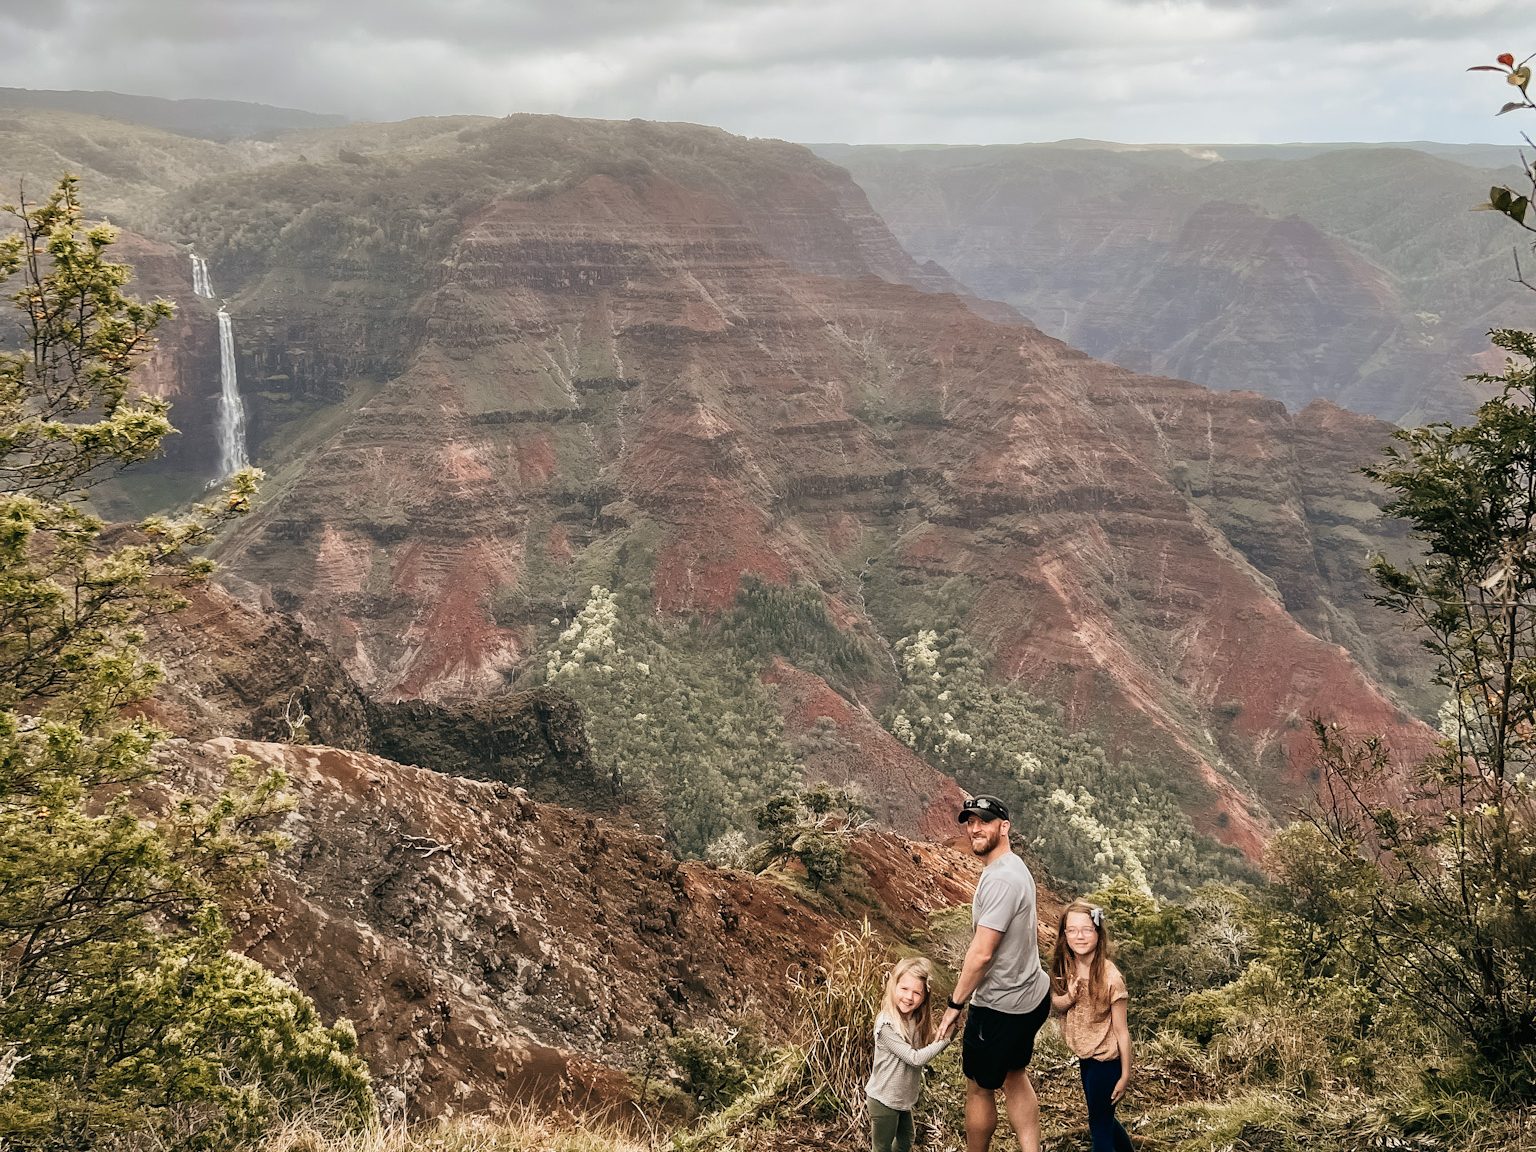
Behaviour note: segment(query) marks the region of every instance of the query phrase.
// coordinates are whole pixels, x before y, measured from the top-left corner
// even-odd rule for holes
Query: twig
[[[444,853],[457,864],[458,858],[453,845],[439,842],[427,837],[406,835],[401,837],[401,843],[408,849],[419,853],[423,859],[428,859],[440,853]]]

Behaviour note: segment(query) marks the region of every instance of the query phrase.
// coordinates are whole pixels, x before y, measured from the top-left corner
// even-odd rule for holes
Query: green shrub
[[[725,641],[745,656],[764,660],[780,655],[800,668],[822,676],[836,685],[871,675],[879,667],[871,642],[840,630],[828,615],[825,598],[815,585],[777,586],[748,575],[742,581],[735,605],[722,623]]]
[[[718,632],[694,622],[664,623],[601,586],[593,586],[581,611],[556,638],[544,657],[544,676],[583,704],[592,752],[620,781],[621,794],[641,818],[654,822],[679,852],[700,857],[727,832],[755,833],[753,812],[771,797],[799,785],[800,769],[782,733],[782,723],[775,702],[758,675],[758,666],[721,643]]]
[[[728,1106],[743,1095],[762,1078],[778,1056],[754,1027],[737,1027],[723,1033],[707,1028],[691,1028],[670,1039],[667,1044],[667,1051],[679,1074],[681,1088],[706,1112]]]
[[[795,860],[805,869],[807,879],[814,889],[822,889],[842,876],[847,860],[844,838],[866,824],[864,812],[850,794],[821,786],[773,797],[756,811],[756,819],[762,838],[752,856],[753,865],[760,871],[779,863]]]

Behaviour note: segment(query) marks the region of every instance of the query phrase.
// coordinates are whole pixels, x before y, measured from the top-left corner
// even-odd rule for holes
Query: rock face
[[[166,679],[145,710],[168,729],[186,737],[208,739],[223,734],[260,740],[314,742],[427,767],[438,773],[525,787],[538,799],[576,803],[585,810],[601,812],[614,809],[614,782],[600,773],[590,756],[580,708],[568,696],[548,688],[450,704],[418,700],[387,702],[371,698],[358,688],[336,657],[289,616],[248,606],[215,586],[192,591],[181,613],[152,622],[148,649],[166,668]]]
[[[953,780],[938,772],[879,725],[866,709],[853,705],[820,678],[776,659],[766,675],[773,687],[788,731],[816,736],[806,757],[806,768],[813,778],[839,788],[857,791],[871,807],[876,821],[903,834],[943,843],[955,836],[955,816],[967,796]]]
[[[826,146],[818,151],[850,169],[905,246],[920,258],[937,260],[976,293],[1009,302],[1046,331],[1077,347],[1134,370],[1189,379],[1219,389],[1253,389],[1299,410],[1317,398],[1404,424],[1468,414],[1482,396],[1463,376],[1479,371],[1488,328],[1519,323],[1520,302],[1510,290],[1509,232],[1467,210],[1506,177],[1408,149],[1364,149],[1311,155],[1259,150],[1176,151],[1034,145],[1014,147],[926,149]]]
[[[599,582],[648,584],[659,613],[713,615],[732,604],[742,575],[819,586],[834,620],[882,644],[897,613],[877,589],[923,598],[958,589],[964,625],[992,656],[992,672],[1054,698],[1119,752],[1167,761],[1204,825],[1252,849],[1306,774],[1304,717],[1316,710],[1414,748],[1428,733],[1405,717],[1383,683],[1424,713],[1422,657],[1360,599],[1362,555],[1404,546],[1375,516],[1379,498],[1353,471],[1385,443],[1388,427],[1323,407],[1292,415],[1278,402],[1132,374],[1097,362],[949,288],[945,273],[907,258],[846,174],[802,149],[689,126],[511,117],[361,126],[195,162],[200,181],[135,209],[145,228],[204,253],[234,316],[254,459],[270,472],[263,507],[223,545],[226,571],[260,589],[336,657],[366,700],[310,707],[359,748],[379,748],[384,702],[497,699]],[[212,322],[192,299],[185,248],[133,241],[143,289],[181,294],[185,307],[149,375],[176,400],[184,444],[206,452],[217,376]],[[774,674],[787,723],[831,727],[855,753],[817,753],[830,780],[867,760],[907,804],[941,794],[863,720],[879,713],[895,672],[859,686],[846,716],[792,670]],[[475,761],[504,776],[529,771],[494,720],[460,740],[450,711],[423,725],[407,711],[396,729],[423,743],[389,747],[404,758]],[[1287,225],[1271,236],[1380,289],[1362,261]],[[263,735],[279,734],[290,694],[273,678],[263,692]],[[168,456],[157,484],[200,486],[203,466]],[[1252,243],[1242,217],[1230,216],[1228,244]],[[1173,240],[1165,222],[1124,226]],[[934,207],[931,184],[911,210]]]
[[[1025,326],[987,321],[962,299],[851,272],[912,276],[864,214],[848,207],[851,184],[802,152],[698,131],[600,125],[589,130],[610,141],[632,130],[647,148],[644,166],[570,177],[551,191],[494,195],[464,218],[365,386],[334,380],[348,398],[329,408],[310,446],[283,463],[272,496],[223,552],[226,564],[308,621],[367,692],[384,699],[444,699],[499,691],[588,584],[637,565],[662,613],[715,613],[731,604],[743,575],[820,584],[836,617],[875,633],[859,574],[874,562],[914,587],[959,580],[978,592],[967,623],[995,655],[994,672],[1053,696],[1122,751],[1150,752],[1184,766],[1205,825],[1248,847],[1293,803],[1312,711],[1392,734],[1410,750],[1425,737],[1369,675],[1406,651],[1354,597],[1361,582],[1340,569],[1345,551],[1396,546],[1375,520],[1376,495],[1351,472],[1386,442],[1387,426],[1340,416],[1292,417],[1279,403],[1136,375],[1095,362]],[[297,284],[287,265],[250,273],[240,305],[276,316]],[[525,117],[484,130],[496,149],[543,146],[547,123]],[[320,277],[291,303],[294,315],[316,314],[334,282]]]
[[[113,497],[126,497],[131,501],[120,509],[126,515],[134,511],[134,495],[140,508],[197,497],[203,485],[217,477],[220,468],[216,429],[220,386],[220,356],[216,300],[202,299],[192,292],[190,257],[186,250],[123,228],[109,254],[114,261],[130,265],[134,274],[125,292],[141,300],[164,299],[174,304],[175,314],[158,329],[155,345],[134,381],[143,391],[168,400],[177,434],[164,441],[160,457],[134,469],[129,480],[112,485]]]
[[[214,781],[228,756],[241,754],[286,773],[297,805],[282,825],[293,844],[267,881],[264,905],[240,932],[236,945],[310,994],[325,1016],[352,1019],[381,1096],[424,1116],[528,1106],[610,1107],[633,1093],[621,1067],[638,1064],[648,1041],[687,1025],[765,1011],[772,1028],[790,974],[809,972],[844,920],[780,883],[675,860],[658,840],[568,809],[536,802],[508,785],[453,778],[354,751],[223,739],[174,749],[183,781]],[[891,930],[903,936],[925,926],[928,915],[969,899],[979,867],[967,854],[875,833],[856,844],[854,856]]]

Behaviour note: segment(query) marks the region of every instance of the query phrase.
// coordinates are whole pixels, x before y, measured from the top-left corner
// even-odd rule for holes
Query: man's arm
[[[966,953],[962,968],[951,996],[952,1000],[963,1004],[968,1003],[971,996],[992,962],[997,948],[1004,935],[1000,930],[978,926]],[[941,1035],[949,1033],[959,1016],[961,1010],[950,1007],[942,1018],[939,1031]]]

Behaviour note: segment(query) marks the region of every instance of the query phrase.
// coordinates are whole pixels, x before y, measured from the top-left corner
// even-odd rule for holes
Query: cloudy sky
[[[899,142],[997,142],[1086,137],[1142,142],[1437,139],[1513,143],[1524,124],[1491,117],[1507,96],[1498,77],[1462,71],[1504,52],[1536,52],[1536,8],[1527,0],[643,0],[0,0],[0,42],[7,46],[3,84],[22,87],[106,89],[160,96],[248,100],[377,120],[424,114],[537,112],[706,122],[749,135],[808,141]]]

